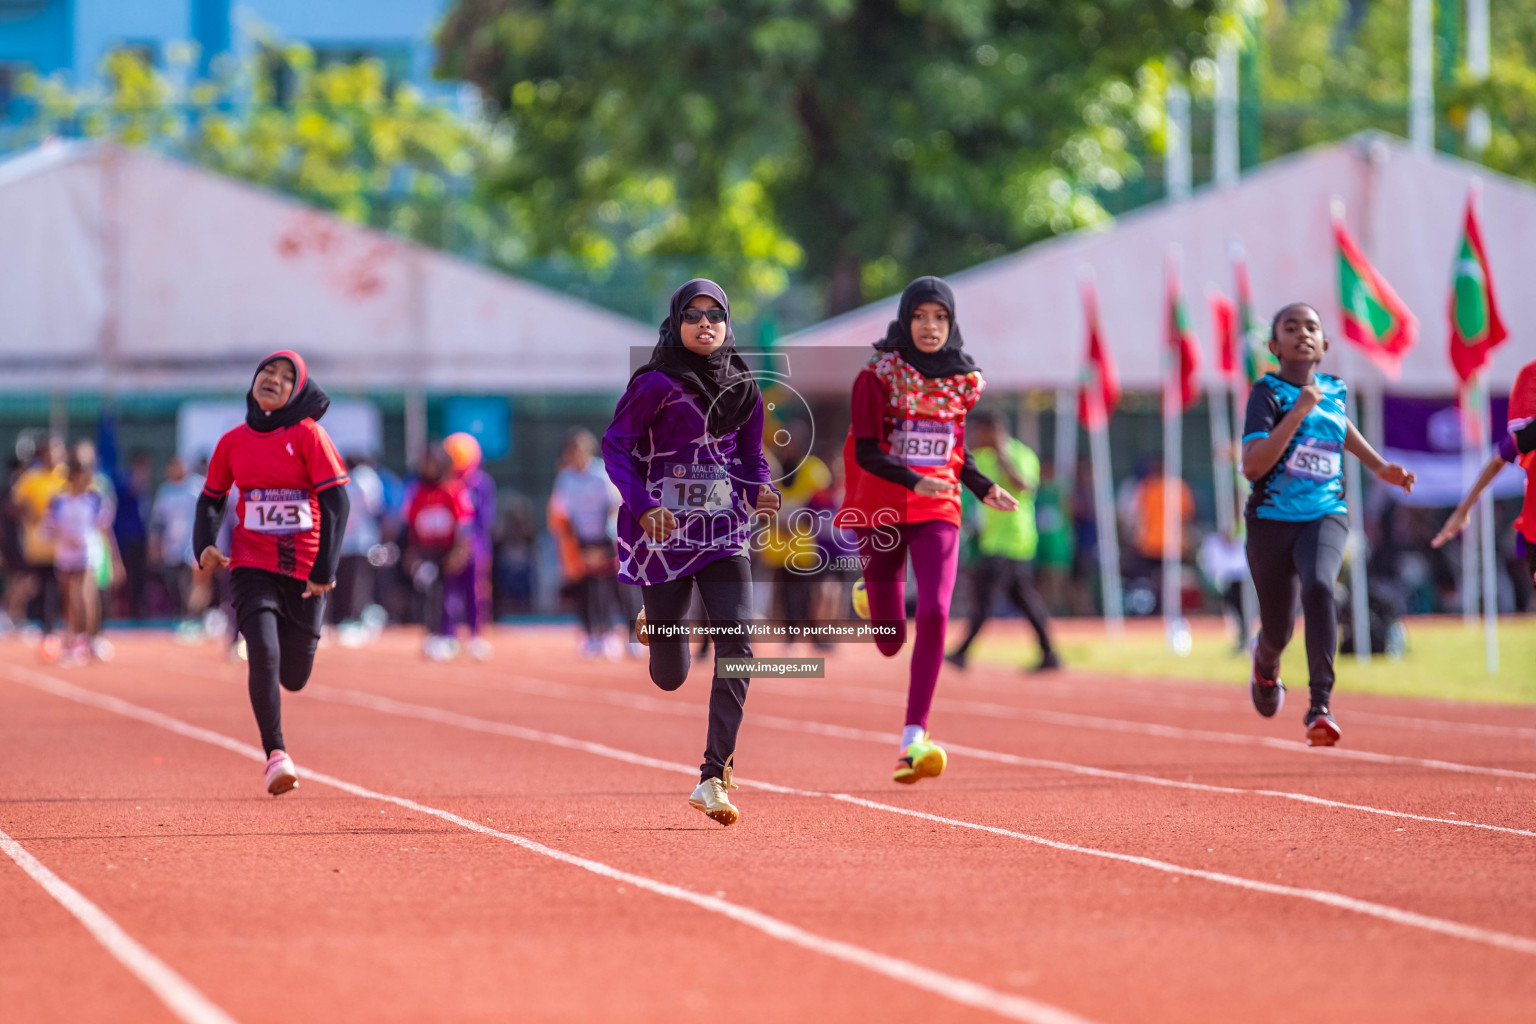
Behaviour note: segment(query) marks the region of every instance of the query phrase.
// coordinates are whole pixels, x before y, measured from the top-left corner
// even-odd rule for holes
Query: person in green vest
[[[985,507],[979,509],[981,525],[977,535],[978,559],[972,571],[974,593],[968,631],[964,641],[945,658],[954,666],[965,668],[969,649],[986,622],[999,591],[1006,594],[1034,628],[1042,654],[1035,671],[1056,669],[1062,665],[1051,641],[1048,614],[1034,586],[1031,563],[1037,553],[1038,537],[1034,506],[1040,475],[1039,458],[1025,443],[1008,435],[1002,416],[990,409],[971,413],[967,423],[966,446],[980,471],[997,482],[1019,501],[1017,513],[1002,514]]]

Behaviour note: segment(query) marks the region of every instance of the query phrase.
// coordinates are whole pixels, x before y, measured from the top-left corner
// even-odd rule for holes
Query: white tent
[[[1456,385],[1447,357],[1447,301],[1469,183],[1481,175],[1484,238],[1511,339],[1495,353],[1490,380],[1494,391],[1507,389],[1520,365],[1536,356],[1536,291],[1525,283],[1536,237],[1536,188],[1451,157],[1416,154],[1398,140],[1374,133],[1272,162],[1228,190],[1206,189],[1182,204],[1165,203],[1121,217],[1114,225],[1050,240],[950,277],[967,343],[992,386],[1010,390],[1075,387],[1081,374],[1085,332],[1078,281],[1084,267],[1094,272],[1100,297],[1103,332],[1126,388],[1157,390],[1164,341],[1165,259],[1170,245],[1181,249],[1185,300],[1204,351],[1202,375],[1214,379],[1213,330],[1206,294],[1209,285],[1234,293],[1229,244],[1239,240],[1246,250],[1258,314],[1265,317],[1287,301],[1308,301],[1317,306],[1336,342],[1327,365],[1337,373],[1348,365],[1352,384],[1411,393],[1449,394]],[[1346,224],[1369,257],[1420,320],[1419,343],[1404,361],[1400,381],[1393,382],[1343,349],[1330,205],[1335,196],[1346,202]],[[865,348],[883,333],[897,306],[892,297],[786,337],[785,345]]]
[[[139,150],[89,143],[52,143],[0,164],[0,391],[119,390],[203,391],[244,389],[258,358],[279,347],[301,351],[328,388],[477,392],[618,392],[627,379],[631,347],[653,344],[654,329],[532,284],[335,218],[264,190]]]

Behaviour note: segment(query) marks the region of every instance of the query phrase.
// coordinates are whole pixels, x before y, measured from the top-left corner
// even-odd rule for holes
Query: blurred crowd
[[[553,475],[543,529],[533,502],[520,492],[499,490],[479,465],[479,448],[467,434],[434,443],[404,478],[366,455],[348,454],[350,515],[336,587],[328,609],[331,637],[343,643],[364,643],[388,623],[419,623],[427,628],[426,655],[438,659],[489,653],[481,628],[502,615],[576,614],[579,654],[617,659],[637,652],[631,627],[639,605],[638,589],[618,582],[614,536],[620,497],[603,470],[595,434],[579,427],[568,434]],[[157,466],[147,452],[134,452],[123,467],[101,464],[94,444],[30,432],[19,438],[0,515],[3,604],[0,622],[66,662],[112,656],[100,630],[103,620],[173,623],[183,637],[231,636],[226,571],[193,568],[192,523],[205,468],[173,455]],[[956,623],[1017,610],[1036,625],[1045,664],[1052,659],[1044,617],[1098,614],[1102,608],[1099,573],[1100,539],[1087,460],[1065,477],[1008,432],[1006,418],[982,413],[973,428],[975,450],[1005,454],[996,469],[1023,503],[1017,518],[994,519],[966,493],[961,569],[950,617]],[[860,575],[852,536],[830,522],[842,499],[842,453],[828,444],[813,451],[794,441],[779,448],[774,473],[784,501],[779,517],[757,534],[752,545],[757,613],[766,618],[800,624],[851,617],[850,584]],[[1371,601],[1387,615],[1454,612],[1460,608],[1461,546],[1429,547],[1444,510],[1409,508],[1368,493],[1366,507]],[[1180,480],[1175,498],[1183,612],[1225,612],[1245,636],[1243,585],[1247,570],[1241,537],[1199,520],[1194,492]],[[1162,464],[1149,457],[1119,485],[1115,498],[1126,613],[1160,614],[1165,502]],[[1529,584],[1517,570],[1502,585],[1517,611],[1530,607]],[[781,425],[792,439],[813,436],[804,424]]]

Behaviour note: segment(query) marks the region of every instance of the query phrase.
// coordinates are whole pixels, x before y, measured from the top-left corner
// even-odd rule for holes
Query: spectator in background
[[[1048,610],[1069,610],[1072,606],[1070,592],[1074,555],[1074,525],[1072,513],[1073,490],[1071,481],[1058,480],[1053,463],[1042,463],[1041,480],[1036,499],[1035,516],[1040,540],[1035,557],[1040,589]]]
[[[1165,550],[1165,489],[1167,485],[1162,460],[1156,459],[1148,462],[1148,471],[1136,486],[1132,494],[1133,518],[1127,525],[1132,536],[1133,550],[1137,557],[1136,571],[1154,581],[1153,594],[1161,594],[1161,568]],[[1180,479],[1173,482],[1176,493],[1174,498],[1179,518],[1175,531],[1174,558],[1181,562],[1187,550],[1189,524],[1193,521],[1195,510],[1193,494],[1187,483]]]
[[[533,505],[525,495],[514,492],[502,510],[495,543],[495,582],[510,611],[518,613],[531,611],[536,587],[535,538]]]
[[[40,622],[45,639],[51,636],[60,605],[59,588],[54,566],[54,542],[44,533],[43,523],[52,500],[64,489],[66,483],[64,466],[65,448],[62,438],[50,435],[38,448],[33,463],[19,475],[12,489],[12,498],[20,515],[22,527],[22,554],[32,580],[32,595],[28,611],[29,618]],[[57,639],[43,648],[45,656],[54,657],[59,652]]]
[[[1246,615],[1243,596],[1243,586],[1249,574],[1245,547],[1233,528],[1225,533],[1213,531],[1205,536],[1199,547],[1197,561],[1200,569],[1212,588],[1221,598],[1225,607],[1232,613],[1237,629],[1234,653],[1247,654],[1251,627]]]
[[[147,532],[147,560],[149,571],[163,588],[173,618],[200,617],[206,610],[211,589],[205,580],[200,588],[194,589],[194,572],[207,576],[203,570],[193,568],[192,533],[196,505],[205,480],[201,475],[188,474],[184,460],[174,454],[166,463],[165,479],[157,490],[150,511]]]
[[[480,630],[491,618],[491,571],[493,555],[493,536],[496,519],[496,488],[493,479],[481,468],[482,452],[479,442],[470,433],[460,432],[445,437],[443,445],[450,462],[451,470],[472,510],[468,536],[469,548],[467,563],[447,581],[447,606],[452,624],[464,623],[469,633],[468,653],[477,660],[488,660],[492,653],[491,646]]]
[[[149,453],[139,450],[132,455],[128,473],[114,480],[116,508],[113,531],[123,570],[124,593],[127,617],[138,620],[146,617],[145,597],[148,579],[148,533],[147,524],[150,514],[152,479]]]
[[[428,633],[422,651],[430,661],[448,661],[457,656],[459,648],[446,607],[446,580],[462,571],[470,559],[470,536],[474,512],[459,480],[454,477],[446,451],[438,444],[427,447],[407,508],[408,547],[403,563],[423,601],[424,620]]]
[[[20,454],[12,458],[8,467],[5,491],[0,497],[0,558],[3,562],[5,586],[5,629],[20,625],[26,617],[26,606],[32,595],[34,581],[22,553],[21,540],[22,523],[19,509],[12,496],[17,481],[27,466]],[[24,446],[30,454],[32,448],[31,442],[18,439],[18,451]]]
[[[983,627],[1000,592],[1006,595],[1031,624],[1042,652],[1035,672],[1060,668],[1060,661],[1051,641],[1048,616],[1034,585],[1031,563],[1037,553],[1038,535],[1033,502],[1040,480],[1039,458],[1027,445],[1007,433],[1002,417],[995,410],[981,409],[968,416],[966,446],[980,472],[1017,499],[1017,511],[1003,511],[983,505],[979,510],[981,525],[978,535],[978,560],[972,571],[974,590],[968,633],[959,646],[944,659],[964,669],[969,649]]]
[[[331,625],[360,621],[364,607],[374,602],[375,567],[370,557],[381,542],[381,521],[385,511],[384,483],[365,456],[353,454],[345,457],[350,481],[345,485],[350,503],[350,512],[341,545],[336,588],[327,612]]]
[[[625,650],[627,635],[609,633],[615,619],[627,619],[620,604],[617,578],[616,519],[622,498],[597,457],[598,443],[592,432],[578,427],[568,434],[548,506],[548,524],[557,544],[566,581],[566,590],[573,600],[584,635],[580,651],[587,659],[605,656],[616,660]]]
[[[111,645],[100,636],[101,612],[98,587],[103,563],[110,564],[105,549],[116,510],[96,486],[94,466],[80,459],[80,447],[67,463],[64,488],[52,498],[41,529],[54,545],[55,568],[62,592],[69,640],[60,657],[60,665],[86,665],[93,657],[103,662],[112,659]]]
[[[1091,461],[1085,458],[1079,461],[1075,478],[1072,483],[1070,510],[1073,530],[1073,544],[1071,609],[1076,615],[1091,615],[1095,613],[1093,598],[1099,578],[1100,541],[1093,484]]]

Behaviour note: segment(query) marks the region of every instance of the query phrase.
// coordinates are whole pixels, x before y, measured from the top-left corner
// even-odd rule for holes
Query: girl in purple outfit
[[[734,347],[727,294],[713,281],[693,279],[675,291],[650,360],[633,375],[602,441],[604,467],[624,500],[618,515],[619,577],[643,588],[643,641],[648,639],[651,679],[664,690],[676,690],[686,678],[690,663],[688,635],[670,631],[684,625],[696,584],[719,660],[753,657],[745,626],[750,614],[750,566],[745,552],[751,517],[780,507],[762,448],[764,409],[758,385]],[[740,813],[728,798],[734,752],[748,686],[747,678],[722,678],[716,673],[712,679],[707,742],[698,785],[689,804],[727,827],[737,821]]]
[[[482,626],[490,622],[490,570],[492,558],[492,537],[496,516],[496,488],[494,480],[481,468],[482,449],[472,434],[461,432],[447,436],[443,442],[443,447],[474,512],[469,528],[469,557],[463,568],[445,579],[445,609],[450,632],[459,621],[467,627],[470,637],[468,647],[470,655],[477,660],[488,660],[493,653],[489,641],[481,634]]]

